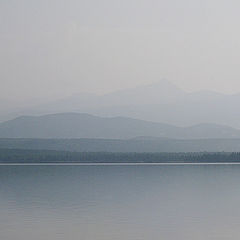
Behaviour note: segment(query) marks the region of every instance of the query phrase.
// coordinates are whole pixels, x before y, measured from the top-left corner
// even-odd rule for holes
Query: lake
[[[64,166],[46,165],[18,165],[14,166],[0,165],[0,239],[7,240],[114,240],[223,240],[235,240],[240,238],[240,165],[89,165],[68,165]]]

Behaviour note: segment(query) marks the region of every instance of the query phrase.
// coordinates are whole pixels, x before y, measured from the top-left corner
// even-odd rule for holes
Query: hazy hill
[[[138,105],[161,104],[169,104],[178,101],[183,98],[186,94],[186,92],[176,86],[167,80],[163,79],[163,80],[149,85],[145,85],[139,86],[135,88],[121,90],[112,92],[113,93],[106,94],[100,97],[100,101],[102,105],[106,106],[110,106],[114,105],[115,106]]]
[[[135,88],[122,90],[103,95],[98,95],[82,93],[43,105],[36,106],[31,108],[27,108],[18,112],[13,112],[1,119],[11,119],[14,117],[23,115],[37,115],[50,114],[60,112],[83,112],[104,117],[112,117],[121,116],[140,119],[148,121],[159,122],[163,122],[174,125],[181,126],[188,126],[208,122],[214,123],[222,125],[227,125],[236,128],[240,128],[240,113],[238,110],[240,103],[240,94],[228,95],[210,91],[201,91],[189,93],[182,90],[167,80],[163,80],[153,84],[141,86]]]
[[[142,136],[189,139],[196,138],[240,138],[240,131],[230,127],[213,124],[202,124],[184,128],[166,124],[146,121],[136,119],[120,117],[108,118],[99,117],[87,114],[73,113],[64,113],[60,114],[52,114],[35,117],[29,116],[25,116],[1,123],[0,124],[0,137],[5,138],[103,138],[124,139]]]

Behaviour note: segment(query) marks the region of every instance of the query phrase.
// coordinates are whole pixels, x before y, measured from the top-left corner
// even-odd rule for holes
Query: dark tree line
[[[238,152],[229,153],[225,152],[207,153],[208,152],[198,153],[122,153],[100,152],[72,152],[62,151],[40,150],[31,150],[9,149],[0,149],[0,162],[3,163],[140,163],[181,163],[206,163],[210,162],[214,163],[221,162],[240,162],[240,153]]]

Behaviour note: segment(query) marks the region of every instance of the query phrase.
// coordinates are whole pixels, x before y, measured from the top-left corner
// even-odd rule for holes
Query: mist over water
[[[186,0],[123,0],[119,1],[107,0],[40,0],[0,0],[0,188],[0,240],[235,240],[240,239],[240,110],[240,74],[239,67],[240,45],[240,1],[232,0],[225,1],[213,0],[192,1]],[[162,162],[211,162],[217,165],[111,165],[123,161],[131,163]],[[45,165],[40,162],[60,162],[67,165]],[[89,165],[68,165],[74,161],[88,163]],[[232,161],[237,165],[216,164]],[[110,165],[96,165],[92,162],[104,162]],[[18,165],[6,165],[15,161]],[[28,161],[37,165],[27,165]]]
[[[240,234],[239,230],[240,214],[239,206],[240,196],[240,166],[236,165],[192,166],[137,166],[0,166],[0,239],[11,240],[34,239],[38,240],[49,239],[55,240],[60,239],[109,240],[114,239],[118,240],[123,239],[129,240],[160,239],[172,240],[177,239],[184,240],[189,239],[224,239],[233,240],[238,239]]]

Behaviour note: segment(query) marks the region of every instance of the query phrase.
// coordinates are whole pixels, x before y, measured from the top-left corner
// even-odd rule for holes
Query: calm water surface
[[[147,166],[136,166],[0,166],[0,239],[7,240],[80,240],[192,240],[213,240],[218,239],[235,240],[240,239],[240,165],[215,165]]]

